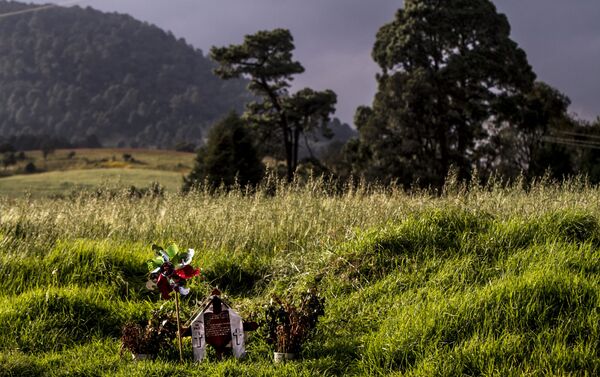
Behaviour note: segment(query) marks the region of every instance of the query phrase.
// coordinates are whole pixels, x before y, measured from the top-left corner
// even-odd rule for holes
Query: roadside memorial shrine
[[[186,281],[200,274],[200,270],[191,266],[190,264],[194,255],[194,249],[189,249],[183,252],[174,244],[171,245],[165,249],[157,245],[152,245],[152,248],[155,253],[155,257],[146,262],[150,271],[150,278],[146,284],[146,287],[151,290],[158,288],[163,299],[167,300],[171,298],[171,293],[175,292],[177,330],[177,335],[180,361],[183,361],[181,325],[180,324],[180,314],[179,295],[187,295],[190,289],[186,287]]]
[[[179,360],[183,362],[182,337],[191,335],[194,360],[201,361],[207,357],[207,346],[211,346],[215,351],[218,360],[222,360],[225,355],[231,355],[238,359],[245,356],[246,332],[256,330],[259,325],[255,322],[242,320],[241,316],[221,297],[221,292],[215,288],[210,295],[197,309],[185,326],[181,323],[179,295],[186,296],[191,292],[185,283],[200,274],[200,269],[194,268],[191,264],[194,253],[194,249],[180,250],[175,243],[166,248],[156,245],[152,245],[155,256],[146,262],[149,270],[149,279],[145,285],[150,291],[158,290],[162,299],[167,300],[175,297],[175,312],[162,312],[163,308],[153,311],[152,316],[145,325],[138,323],[128,323],[123,326],[121,341],[121,352],[126,349],[132,353],[134,360],[153,358],[162,350],[167,349],[174,339],[176,334],[179,351]]]
[[[191,327],[192,343],[194,360],[199,362],[206,358],[206,349],[208,345],[212,346],[216,352],[217,359],[221,360],[224,355],[230,352],[236,358],[242,358],[245,354],[245,335],[244,330],[249,331],[257,329],[257,324],[252,322],[244,323],[240,315],[221,299],[221,292],[216,288],[203,305],[201,310],[191,319]]]

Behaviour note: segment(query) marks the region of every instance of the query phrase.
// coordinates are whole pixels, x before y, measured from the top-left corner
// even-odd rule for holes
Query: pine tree
[[[377,76],[379,87],[372,106],[358,108],[355,120],[360,136],[362,156],[369,159],[367,173],[384,180],[398,180],[409,185],[416,181],[424,185],[440,186],[452,165],[457,169],[460,177],[467,178],[480,155],[478,150],[497,129],[508,126],[519,126],[503,111],[522,98],[532,87],[535,77],[524,53],[510,37],[510,26],[506,17],[498,12],[490,0],[406,0],[393,21],[379,29],[372,55],[383,71]]]

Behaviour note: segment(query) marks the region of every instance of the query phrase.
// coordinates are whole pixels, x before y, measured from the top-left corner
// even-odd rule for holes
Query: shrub
[[[324,313],[324,299],[318,295],[315,290],[311,290],[302,297],[299,307],[295,305],[291,302],[275,297],[265,311],[265,318],[264,325],[267,329],[267,341],[274,346],[276,352],[291,353],[300,353],[303,345],[309,338],[312,334],[316,326],[318,320]]]
[[[150,318],[144,326],[134,322],[128,322],[122,327],[121,344],[121,354],[125,349],[134,354],[146,354],[156,356],[161,351],[172,348],[173,342],[177,334],[177,324],[175,314],[171,312],[162,312],[159,310],[154,310]]]

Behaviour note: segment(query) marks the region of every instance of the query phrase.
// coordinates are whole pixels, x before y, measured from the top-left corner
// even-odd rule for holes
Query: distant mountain
[[[137,20],[127,15],[100,12],[91,8],[70,7],[45,9],[0,18],[0,137],[24,135],[43,135],[76,143],[96,139],[106,146],[172,147],[182,142],[199,143],[206,128],[232,109],[243,111],[243,105],[249,98],[244,81],[223,81],[212,74],[213,63],[199,50],[155,26]],[[0,1],[0,14],[28,9],[34,6],[15,2]]]
[[[328,138],[322,136],[318,134],[314,138],[308,138],[309,149],[305,144],[301,144],[299,154],[301,158],[312,157],[316,157],[320,158],[331,154],[340,150],[347,141],[353,138],[358,138],[358,132],[348,124],[342,122],[337,118],[333,118],[328,126],[331,131],[332,137]]]

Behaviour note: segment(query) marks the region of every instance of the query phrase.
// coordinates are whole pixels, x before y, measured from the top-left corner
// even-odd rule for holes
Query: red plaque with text
[[[223,347],[231,341],[231,325],[228,310],[224,310],[219,313],[204,313],[204,320],[206,343],[216,347]]]

